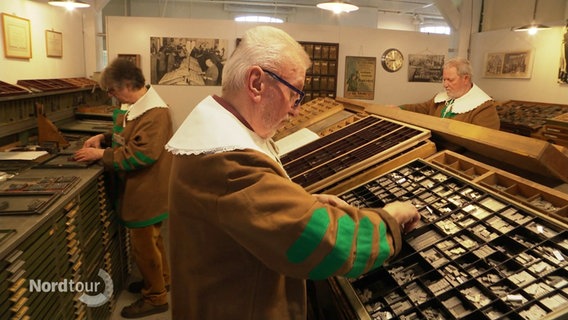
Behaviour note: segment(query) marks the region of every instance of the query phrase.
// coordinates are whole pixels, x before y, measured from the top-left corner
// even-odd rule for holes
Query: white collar
[[[133,104],[121,107],[121,109],[126,109],[126,120],[131,121],[144,114],[145,112],[154,108],[168,108],[168,106],[164,100],[160,97],[153,87],[149,87],[146,93],[139,99]]]
[[[492,98],[484,92],[477,86],[474,83],[472,87],[468,92],[462,96],[454,100],[452,107],[452,112],[459,114],[468,112],[476,108],[487,101],[493,100]],[[437,94],[434,98],[434,102],[438,103],[446,101],[451,100],[445,91]]]
[[[271,139],[263,139],[254,132],[249,129],[231,113],[223,107],[209,95],[197,105],[184,121],[173,136],[166,145],[167,150],[176,155],[193,155],[217,153],[238,150],[251,149],[259,151],[267,155],[279,163],[279,161],[277,149]]]

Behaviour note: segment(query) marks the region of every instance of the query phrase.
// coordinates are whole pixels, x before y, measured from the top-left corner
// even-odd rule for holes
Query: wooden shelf
[[[304,92],[306,92],[305,102],[321,97],[335,98],[337,89],[338,58],[339,44],[335,43],[305,42],[300,42],[312,61],[312,66],[306,71],[306,79],[304,87]]]

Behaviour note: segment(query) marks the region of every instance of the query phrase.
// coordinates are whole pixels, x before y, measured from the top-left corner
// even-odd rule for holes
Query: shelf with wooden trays
[[[18,80],[17,84],[30,89],[31,90],[36,92],[40,92],[60,90],[76,89],[77,87],[70,83],[60,79],[31,79],[27,80]]]
[[[548,120],[568,112],[568,105],[537,102],[512,100],[499,104],[497,108],[501,122],[501,130],[525,136],[543,138],[539,131],[547,124]]]
[[[368,116],[332,133],[289,152],[281,157],[281,161],[291,180],[299,184],[309,191],[314,192],[330,186],[359,172],[374,165],[378,162],[389,158],[409,148],[430,137],[430,131],[387,119],[375,116]]]
[[[330,98],[318,98],[305,103],[301,107],[298,115],[290,119],[290,121],[277,131],[273,138],[276,141],[299,130],[307,127],[329,117],[334,114],[338,113],[344,109],[342,104]]]
[[[304,88],[306,94],[305,101],[309,101],[320,97],[335,98],[336,96],[338,67],[339,43],[305,42],[300,43],[312,61],[312,64],[306,73],[306,78]]]
[[[97,81],[90,79],[82,77],[77,77],[73,78],[65,78],[59,79],[70,84],[77,88],[88,87],[95,87],[99,85]]]
[[[30,91],[20,86],[14,85],[1,81],[0,82],[0,97],[5,96],[7,96],[16,95],[29,93]]]

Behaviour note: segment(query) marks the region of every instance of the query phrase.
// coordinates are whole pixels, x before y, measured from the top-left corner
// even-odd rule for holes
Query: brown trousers
[[[130,228],[130,235],[131,247],[134,260],[143,278],[144,286],[141,292],[144,299],[149,303],[153,305],[161,305],[167,303],[167,294],[166,285],[170,285],[170,271],[162,236],[160,230],[162,222],[150,226],[141,228]]]

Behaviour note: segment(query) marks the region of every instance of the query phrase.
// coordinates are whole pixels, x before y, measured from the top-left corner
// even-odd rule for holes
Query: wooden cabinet
[[[307,71],[306,76],[306,80],[304,88],[306,95],[304,102],[320,97],[336,98],[337,84],[339,44],[335,43],[305,42],[299,42],[303,47],[310,57],[312,61],[312,66]]]

